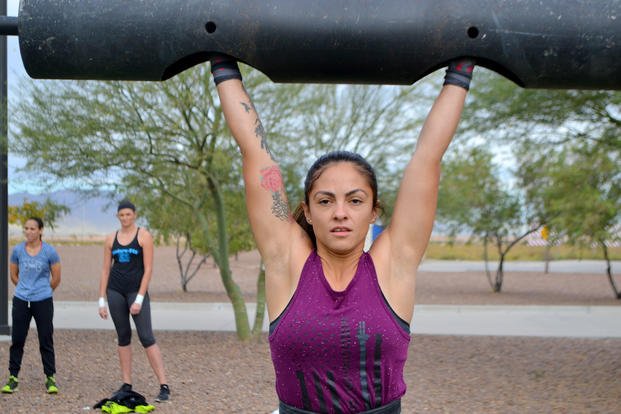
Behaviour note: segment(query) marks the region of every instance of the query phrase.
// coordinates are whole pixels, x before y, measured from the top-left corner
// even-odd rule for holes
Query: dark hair
[[[134,204],[129,200],[128,199],[124,199],[120,201],[117,208],[117,212],[123,209],[128,208],[135,212],[136,209]]]
[[[44,223],[42,219],[38,217],[34,216],[32,216],[28,218],[24,223],[31,220],[36,222],[37,224],[38,229],[40,230],[44,228]],[[40,236],[40,241],[42,238],[40,234]]]
[[[323,155],[315,161],[308,171],[304,183],[304,202],[309,206],[309,195],[313,185],[329,165],[344,162],[348,162],[353,164],[366,179],[372,190],[373,204],[373,208],[379,208],[378,191],[377,179],[373,167],[359,154],[348,151],[333,151]],[[306,220],[302,203],[300,203],[293,213],[294,219],[305,231],[311,239],[314,246],[316,249],[316,237],[312,226]]]

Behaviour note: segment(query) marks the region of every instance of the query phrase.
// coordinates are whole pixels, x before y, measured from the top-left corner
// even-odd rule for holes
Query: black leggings
[[[131,327],[129,318],[130,314],[129,309],[136,299],[137,292],[124,294],[112,289],[108,289],[107,294],[109,310],[117,332],[119,346],[127,346],[131,344]],[[140,342],[144,348],[148,348],[156,343],[152,330],[149,295],[146,293],[144,298],[140,312],[136,315],[131,315],[134,321]]]
[[[18,376],[21,366],[24,351],[24,347],[32,318],[34,317],[37,329],[40,351],[44,372],[46,376],[51,376],[55,374],[55,357],[53,339],[53,317],[54,311],[53,300],[51,297],[41,301],[25,301],[13,296],[12,303],[12,342],[10,348],[9,370],[11,375]]]

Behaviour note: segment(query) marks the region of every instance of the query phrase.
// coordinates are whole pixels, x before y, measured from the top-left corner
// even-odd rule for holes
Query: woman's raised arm
[[[264,260],[268,262],[273,258],[282,256],[290,242],[291,233],[296,225],[292,219],[280,168],[270,152],[265,131],[255,107],[243,86],[236,61],[224,56],[219,56],[211,60],[211,67],[225,118],[234,138],[238,145],[242,156],[247,208],[251,227],[258,247]]]
[[[440,176],[440,166],[441,160],[458,126],[475,62],[469,60],[454,61],[449,65],[443,86],[428,115],[420,133],[414,153],[404,172],[388,233],[393,257],[403,259],[405,264],[414,270],[424,255],[431,233],[435,216]]]

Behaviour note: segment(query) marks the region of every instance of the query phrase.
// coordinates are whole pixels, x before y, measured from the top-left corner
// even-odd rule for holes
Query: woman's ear
[[[383,206],[380,200],[378,199],[374,205],[372,214],[373,214],[371,223],[375,223],[376,221],[383,212]]]
[[[301,204],[304,212],[305,218],[307,222],[307,223],[312,224],[312,218],[311,220],[310,210],[305,202],[302,202]]]
[[[378,217],[378,213],[377,208],[374,208],[372,212],[372,217],[370,223],[375,223]]]

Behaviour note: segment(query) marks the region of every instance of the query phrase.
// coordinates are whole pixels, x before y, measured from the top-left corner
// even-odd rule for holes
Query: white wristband
[[[140,305],[142,305],[144,298],[144,296],[139,294],[137,294],[135,299],[134,303],[136,303]]]
[[[99,303],[99,307],[101,308],[106,306],[105,300],[104,297],[100,297],[98,303]]]

